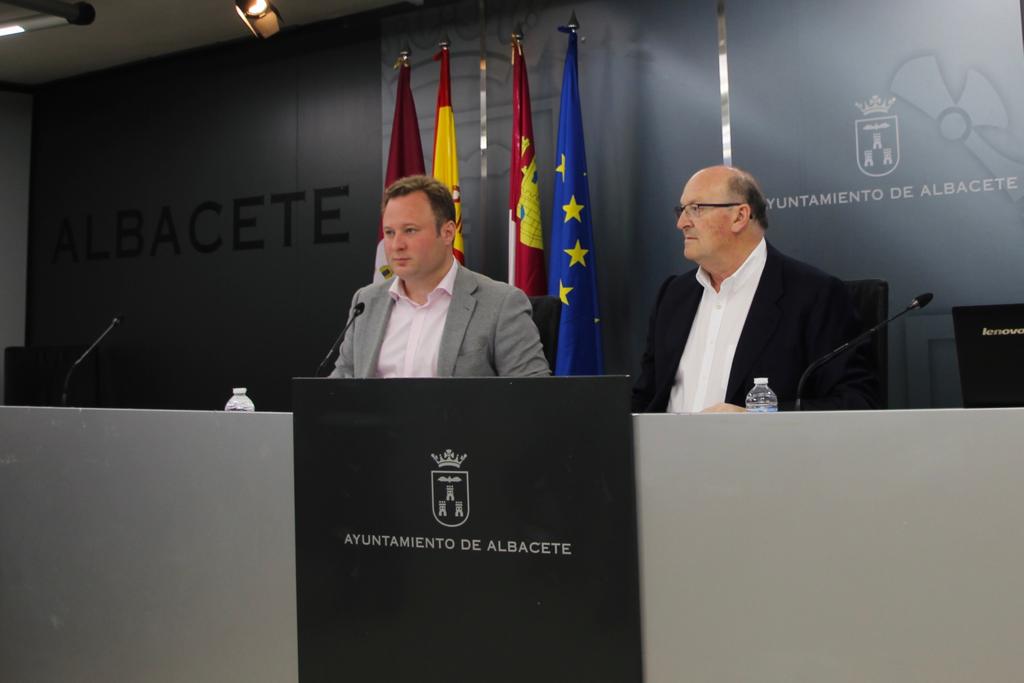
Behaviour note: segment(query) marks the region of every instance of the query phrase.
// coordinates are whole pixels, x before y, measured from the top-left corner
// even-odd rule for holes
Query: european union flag
[[[576,28],[574,20],[569,27],[559,27],[569,38],[563,76],[557,148],[549,275],[549,293],[561,300],[562,308],[555,375],[589,375],[604,374],[591,214],[592,208],[589,193],[581,111],[579,102]]]

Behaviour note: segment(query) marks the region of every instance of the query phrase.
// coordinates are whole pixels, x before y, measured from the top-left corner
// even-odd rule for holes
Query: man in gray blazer
[[[450,192],[440,181],[424,176],[413,176],[397,181],[385,190],[383,201],[384,248],[395,278],[358,289],[353,298],[350,313],[351,328],[342,343],[332,377],[346,378],[391,377],[541,376],[550,374],[528,300],[522,291],[478,274],[456,263],[451,249],[455,236],[455,206]],[[362,306],[362,312],[352,322],[352,314]]]

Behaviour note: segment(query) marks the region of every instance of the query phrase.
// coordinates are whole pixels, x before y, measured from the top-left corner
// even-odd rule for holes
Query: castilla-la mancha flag
[[[531,296],[538,296],[547,294],[537,168],[529,89],[525,59],[520,35],[514,33],[512,49],[513,83],[513,130],[511,150],[509,205],[509,282]]]
[[[386,175],[384,186],[386,188],[396,181],[407,176],[425,174],[425,168],[419,126],[410,84],[411,69],[408,50],[402,50],[395,67],[399,73],[393,122]],[[376,282],[390,278],[392,274],[385,255],[383,245],[383,228],[380,224],[373,280]]]
[[[445,184],[451,190],[455,204],[456,232],[453,247],[454,256],[460,263],[464,263],[464,249],[461,194],[459,180],[455,124],[451,100],[449,53],[448,42],[441,42],[440,50],[434,57],[434,61],[440,61],[440,78],[435,116],[435,124],[433,158],[433,177]]]

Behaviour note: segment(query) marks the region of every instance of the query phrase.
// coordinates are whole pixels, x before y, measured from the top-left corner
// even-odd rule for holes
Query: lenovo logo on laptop
[[[981,332],[981,336],[995,336],[1018,335],[1024,335],[1024,328],[992,328],[982,327]]]

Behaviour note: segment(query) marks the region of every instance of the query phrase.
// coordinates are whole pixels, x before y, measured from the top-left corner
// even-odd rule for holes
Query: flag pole
[[[580,25],[574,10],[573,10],[568,24],[565,27],[574,33],[577,33]]]
[[[397,70],[409,63],[409,59],[411,55],[411,50],[407,42],[401,49],[393,66],[393,70]]]

